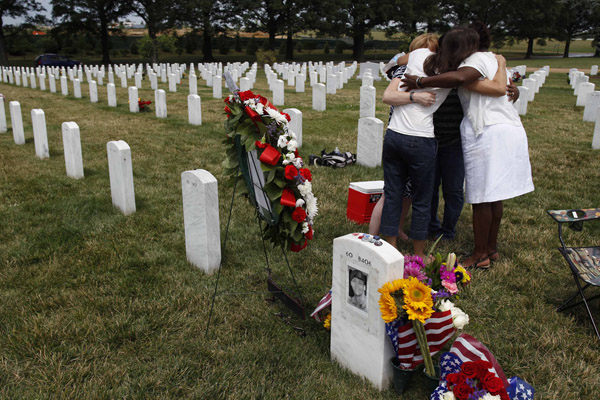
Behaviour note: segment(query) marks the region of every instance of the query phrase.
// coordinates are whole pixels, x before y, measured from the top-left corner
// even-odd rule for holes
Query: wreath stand
[[[256,151],[246,152],[240,141],[239,137],[235,137],[235,147],[239,162],[234,185],[225,232],[225,238],[222,247],[222,257],[217,273],[205,335],[208,336],[218,289],[221,271],[225,257],[225,253],[234,201],[240,173],[247,187],[250,202],[254,207],[265,258],[267,276],[267,289],[273,296],[273,300],[278,299],[295,314],[304,319],[305,313],[300,289],[295,278],[283,245],[281,247],[283,256],[294,285],[296,297],[285,292],[273,279],[265,242],[263,224],[270,226],[278,224],[278,216],[273,211],[271,202],[264,190],[264,174],[260,167],[260,162],[257,157]],[[225,75],[228,85],[232,89],[230,77],[227,72]],[[303,329],[295,327],[301,336],[305,334]],[[277,315],[286,321],[284,314],[278,313]],[[238,90],[233,82],[233,91]]]

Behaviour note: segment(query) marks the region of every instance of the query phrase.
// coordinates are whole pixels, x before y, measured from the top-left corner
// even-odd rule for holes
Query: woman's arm
[[[432,105],[435,101],[436,94],[432,92],[412,92],[412,102],[411,99],[411,92],[400,91],[398,88],[400,83],[400,78],[394,78],[390,83],[384,92],[382,99],[383,103],[393,106],[399,106],[411,103],[417,103],[426,106]]]
[[[402,65],[406,65],[407,64],[409,59],[409,54],[411,53],[407,53],[397,59],[396,63],[400,66]]]
[[[483,95],[495,97],[500,97],[506,95],[507,87],[506,62],[503,56],[499,55],[495,55],[498,62],[498,70],[493,80],[486,79],[484,80],[478,80],[464,86],[467,89]]]
[[[402,87],[406,87],[409,91],[417,88],[428,87],[453,88],[465,85],[477,80],[481,77],[481,73],[474,68],[470,67],[463,67],[456,71],[452,71],[432,76],[422,77],[418,77],[414,75],[406,74],[402,80]],[[417,86],[417,79],[419,79],[419,86]]]

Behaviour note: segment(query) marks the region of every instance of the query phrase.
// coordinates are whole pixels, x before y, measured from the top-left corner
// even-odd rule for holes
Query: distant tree
[[[518,0],[506,0],[506,26],[509,33],[517,39],[527,40],[528,44],[526,54],[526,58],[530,58],[533,54],[533,46],[536,38],[545,38],[554,36],[556,32],[555,28],[558,15],[560,11],[560,0],[531,0],[526,4]]]
[[[261,0],[257,1],[244,0],[240,2],[245,10],[246,19],[245,23],[250,30],[256,30],[265,31],[269,34],[267,45],[265,50],[274,50],[276,36],[283,30],[285,15],[285,4],[284,0]]]
[[[556,22],[556,38],[565,41],[565,46],[563,55],[564,59],[569,57],[570,43],[575,36],[585,33],[592,33],[594,27],[596,27],[598,16],[600,12],[600,0],[562,0],[559,6],[560,8]]]
[[[42,5],[36,0],[0,0],[0,65],[8,65],[8,51],[4,28],[3,17],[13,17],[11,18],[25,17],[26,24],[32,24],[44,21],[44,17],[40,14],[43,10]],[[19,29],[13,29],[11,34],[18,34]]]
[[[102,63],[106,64],[110,63],[109,49],[110,49],[109,33],[109,24],[116,21],[121,17],[127,14],[129,10],[123,6],[123,0],[52,0],[52,16],[66,31],[75,32],[87,31],[100,37],[102,56]]]
[[[158,34],[168,29],[173,27],[173,22],[176,18],[175,9],[171,0],[135,0],[126,3],[130,6],[126,10],[130,10],[139,16],[145,23],[152,46],[150,50],[150,57],[152,64],[158,61],[159,44],[157,40]]]

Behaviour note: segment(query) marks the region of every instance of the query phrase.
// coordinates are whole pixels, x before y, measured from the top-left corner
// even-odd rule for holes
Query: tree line
[[[275,50],[275,37],[282,35],[286,38],[285,53],[286,59],[293,59],[293,35],[303,31],[313,31],[321,37],[351,37],[353,58],[360,61],[364,58],[365,38],[373,28],[384,29],[389,36],[401,32],[412,38],[424,31],[441,33],[455,26],[478,20],[486,24],[491,30],[495,41],[500,44],[509,37],[528,42],[526,57],[532,57],[534,40],[549,38],[565,41],[564,57],[568,57],[570,41],[581,35],[591,36],[600,42],[600,0],[530,0],[526,2],[514,0],[365,0],[358,2],[351,0],[153,0],[51,0],[51,18],[45,18],[41,13],[43,9],[39,0],[0,0],[0,17],[25,18],[25,23],[10,29],[11,34],[39,24],[50,24],[56,32],[70,34],[83,34],[99,40],[102,53],[102,63],[110,63],[110,45],[109,34],[111,24],[130,15],[135,15],[142,19],[148,31],[151,61],[157,61],[161,34],[177,28],[187,28],[201,39],[204,61],[213,61],[213,39],[230,30],[263,31],[268,33],[267,49]],[[6,28],[0,18],[0,63],[6,65],[8,60]],[[600,56],[600,47],[596,45],[596,56]]]

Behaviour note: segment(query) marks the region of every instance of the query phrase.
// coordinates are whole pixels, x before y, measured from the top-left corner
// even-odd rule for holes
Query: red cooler
[[[347,218],[351,220],[362,224],[369,223],[374,206],[381,197],[383,192],[384,181],[376,181],[354,182],[350,183],[349,189],[347,209]]]

